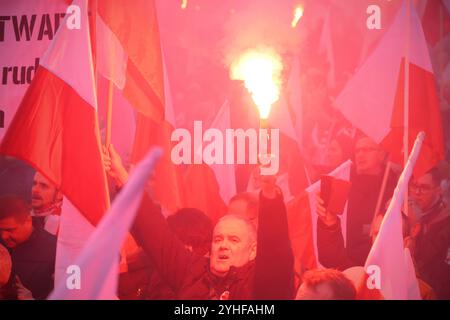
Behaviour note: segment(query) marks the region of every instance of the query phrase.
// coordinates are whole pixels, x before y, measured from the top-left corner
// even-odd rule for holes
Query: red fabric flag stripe
[[[96,224],[109,206],[109,198],[100,150],[100,141],[95,109],[79,96],[77,92],[56,76],[45,68],[40,66],[33,81],[23,99],[0,148],[0,153],[16,157],[27,162],[47,176],[86,217],[92,224]]]
[[[444,158],[444,146],[442,122],[441,117],[435,82],[433,74],[411,63],[409,69],[409,93],[408,148],[408,155],[411,151],[415,140],[419,131],[424,131],[426,135],[419,158],[414,169],[414,174],[420,176],[424,174]],[[397,89],[391,121],[391,131],[383,141],[383,145],[390,153],[393,161],[403,165],[403,155],[402,151],[404,128],[404,86],[405,68],[404,59],[402,59],[398,80]]]

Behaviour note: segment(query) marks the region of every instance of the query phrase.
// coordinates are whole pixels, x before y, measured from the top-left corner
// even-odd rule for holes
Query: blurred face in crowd
[[[248,202],[244,199],[236,199],[238,200],[230,201],[230,203],[228,209],[228,213],[241,216],[249,220],[255,219],[257,215],[257,212],[252,212],[248,207]]]
[[[211,248],[210,265],[210,269],[212,273],[218,276],[225,276],[228,272],[231,266],[240,267],[255,259],[256,255],[256,236],[255,232],[249,224],[244,220],[232,215],[229,215],[222,218],[216,225],[213,232],[213,239]]]
[[[298,290],[296,298],[296,300],[333,300],[334,296],[333,291],[329,285],[325,283],[320,284],[315,287],[308,286],[306,283],[302,283],[302,284]]]
[[[373,175],[381,173],[383,168],[383,161],[385,157],[384,151],[373,141],[369,138],[365,137],[360,139],[356,142],[355,151],[355,157],[356,169],[358,174],[364,174]]]
[[[247,212],[247,201],[246,201],[243,199],[237,199],[239,200],[230,201],[228,209],[228,213],[242,216],[246,216]]]
[[[249,201],[251,201],[252,200],[248,200],[241,198],[242,199],[237,199],[230,201],[228,208],[228,214],[231,214],[243,217],[254,225],[255,229],[257,229],[258,221],[258,209],[256,204],[252,205]]]
[[[33,181],[32,190],[32,201],[31,203],[34,210],[45,210],[51,207],[56,201],[60,201],[62,199],[62,195],[55,187],[51,182],[46,179],[43,175],[36,171]]]
[[[8,217],[0,220],[0,238],[5,246],[11,249],[16,248],[20,244],[28,240],[31,234],[33,229],[32,224],[32,220],[30,215],[24,215],[26,216],[12,217]]]
[[[332,167],[336,167],[342,163],[345,159],[343,159],[344,157],[343,151],[341,147],[337,141],[336,140],[332,140],[329,145],[326,152],[325,157],[325,162],[328,166]]]
[[[428,173],[419,178],[413,180],[410,184],[410,195],[413,200],[417,203],[421,210],[425,211],[435,204],[439,198],[441,194],[441,189],[440,185],[436,183],[433,179],[432,174]]]

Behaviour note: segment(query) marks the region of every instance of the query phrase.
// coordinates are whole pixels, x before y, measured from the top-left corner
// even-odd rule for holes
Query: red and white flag
[[[159,62],[163,69],[163,77],[161,81],[164,93],[163,97],[164,115],[163,120],[159,121],[151,118],[140,112],[136,113],[136,128],[132,153],[132,162],[136,163],[153,147],[158,147],[162,148],[164,152],[163,156],[158,163],[155,169],[154,181],[153,188],[155,200],[166,210],[173,212],[182,207],[184,196],[183,192],[181,168],[176,166],[171,159],[171,151],[174,145],[171,139],[172,132],[176,129],[176,125],[170,88],[170,83],[163,54]],[[153,41],[157,41],[159,46],[159,38],[154,38]]]
[[[444,153],[442,125],[432,66],[430,60],[427,45],[418,15],[412,5],[409,9],[405,1],[397,14],[392,24],[376,48],[365,62],[359,69],[338,97],[334,104],[352,124],[385,148],[391,155],[393,161],[403,165],[403,137],[405,126],[403,115],[405,92],[405,61],[409,61],[408,68],[409,99],[408,110],[408,154],[411,149],[415,138],[420,131],[425,131],[426,137],[414,173],[420,175],[427,171],[443,158]]]
[[[172,147],[170,136],[175,127],[168,85],[168,80],[162,54],[156,10],[155,1],[139,0],[131,2],[123,0],[111,2],[103,0],[99,0],[97,7],[96,30],[97,68],[100,75],[113,82],[116,92],[119,91],[136,111],[136,120],[134,142],[131,153],[131,162],[136,163],[146,154],[151,147],[158,146],[163,148],[164,152],[163,158],[159,162],[155,171],[153,187],[155,200],[168,210],[173,211],[181,207],[182,196],[180,171],[172,163],[170,157],[170,151]],[[113,115],[115,112],[116,98],[113,102]],[[112,135],[119,130],[119,128],[112,128]]]
[[[0,56],[2,75],[0,90],[0,143],[10,124],[28,87],[35,75],[40,59],[46,51],[62,21],[68,5],[67,0],[42,0],[38,1],[19,0],[15,1],[2,1],[1,6],[0,41]]]
[[[71,16],[67,15],[49,48],[41,60],[36,76],[26,93],[0,147],[0,152],[24,160],[41,172],[61,190],[69,201],[95,226],[109,206],[109,198],[100,147],[100,142],[96,111],[97,105],[92,61],[86,0],[73,1],[80,7],[80,28],[69,29],[66,23]]]
[[[158,122],[164,120],[164,88],[162,56],[159,35],[159,30],[154,1],[142,0],[136,0],[131,3],[125,0],[116,0],[112,2],[105,0],[97,0],[96,40],[98,72],[108,79],[112,80],[116,86],[138,112],[151,119]]]
[[[87,237],[109,207],[109,196],[100,148],[100,140],[97,116],[97,100],[95,88],[93,64],[90,41],[90,32],[88,18],[88,5],[86,0],[77,0],[72,3],[80,8],[79,12],[66,17],[42,59],[34,80],[29,87],[5,136],[0,147],[0,152],[26,161],[43,174],[61,190],[65,197],[61,216],[56,258],[55,275],[55,283],[61,277],[81,249]],[[79,23],[70,28],[70,22],[78,19]]]

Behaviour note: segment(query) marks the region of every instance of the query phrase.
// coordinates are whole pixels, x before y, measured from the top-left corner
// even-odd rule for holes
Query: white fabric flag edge
[[[50,296],[48,300],[71,299],[114,299],[116,294],[118,271],[118,258],[121,246],[134,219],[147,181],[157,160],[162,154],[161,149],[152,149],[147,155],[135,168],[131,175],[129,180],[117,197],[113,203],[109,211],[100,222],[98,226],[86,243],[81,253],[75,261],[75,265],[79,267],[79,270],[89,273],[96,273],[89,283],[85,284],[81,279],[82,287],[78,290],[69,290],[66,285],[66,281],[60,281],[58,285]],[[106,266],[110,270],[106,270],[96,267],[101,265]],[[106,284],[109,293],[103,289]],[[103,259],[99,259],[100,255]]]

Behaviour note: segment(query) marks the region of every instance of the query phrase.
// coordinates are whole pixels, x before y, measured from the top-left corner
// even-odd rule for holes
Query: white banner
[[[0,8],[0,142],[3,137],[15,114],[25,92],[34,77],[40,58],[47,48],[63,19],[68,5],[66,0],[16,0],[14,1],[2,1]]]

